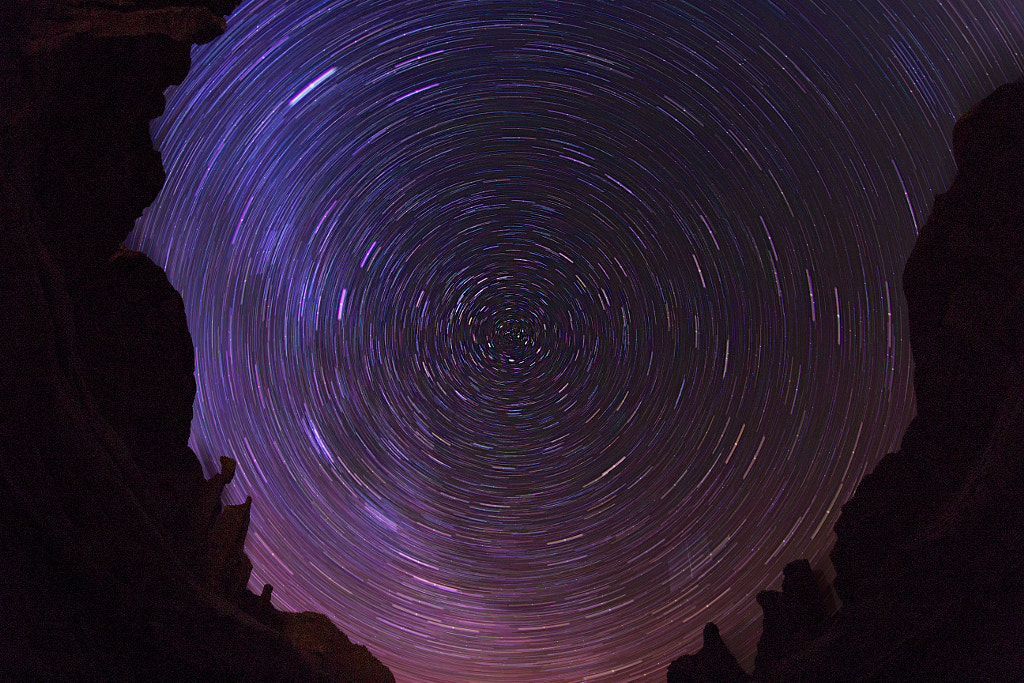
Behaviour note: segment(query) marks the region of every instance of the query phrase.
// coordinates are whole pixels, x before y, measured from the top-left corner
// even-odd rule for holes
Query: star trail
[[[227,502],[255,498],[249,539],[255,590],[271,582],[279,609],[322,611],[390,667],[400,683],[552,683],[660,681],[673,657],[699,649],[702,626],[712,619],[748,669],[759,632],[758,590],[778,587],[785,563],[804,556],[825,572],[840,507],[882,454],[895,449],[914,408],[900,274],[920,223],[953,175],[950,132],[956,117],[992,89],[1024,72],[1024,12],[1016,0],[777,2],[256,1],[238,7],[223,38],[193,51],[194,67],[185,83],[168,91],[167,114],[152,124],[169,176],[162,194],[140,220],[129,242],[161,263],[184,298],[196,347],[198,392],[191,444],[210,474],[221,454],[239,461]]]

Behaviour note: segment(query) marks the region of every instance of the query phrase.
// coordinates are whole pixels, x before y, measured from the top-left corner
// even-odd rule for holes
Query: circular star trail
[[[758,590],[778,587],[783,565],[802,556],[826,571],[834,521],[861,477],[897,442],[914,409],[900,274],[918,226],[954,172],[948,140],[955,116],[1024,67],[1024,21],[1017,1],[839,2],[326,2],[243,3],[221,39],[196,50],[190,78],[168,94],[167,114],[153,125],[170,180],[134,231],[131,244],[155,257],[183,293],[196,346],[198,393],[191,443],[209,472],[222,454],[240,464],[228,499],[255,498],[248,548],[257,587],[270,582],[279,608],[324,611],[356,642],[366,643],[403,683],[560,683],[662,680],[670,659],[699,648],[702,624],[712,619],[748,667],[759,630]]]

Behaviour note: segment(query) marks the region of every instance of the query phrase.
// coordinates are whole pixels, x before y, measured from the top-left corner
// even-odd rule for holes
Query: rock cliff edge
[[[905,434],[899,451],[885,456],[847,502],[835,527],[837,539],[831,556],[836,572],[834,587],[843,604],[836,614],[826,615],[805,561],[787,565],[782,592],[766,591],[757,598],[765,613],[754,673],[737,680],[730,653],[712,639],[697,656],[684,656],[668,670],[668,683],[688,681],[1024,681],[1024,431],[1024,81],[1003,86],[962,116],[954,128],[953,143],[958,172],[950,188],[937,198],[904,269],[918,413]]]
[[[235,462],[222,457],[222,471],[207,481],[188,441],[195,390],[193,350],[181,298],[149,258],[119,246],[162,186],[165,174],[149,135],[149,120],[164,112],[163,90],[187,76],[191,46],[221,35],[234,0],[171,1],[155,0],[15,0],[0,5],[0,315],[0,649],[0,680],[219,681],[332,681],[350,683],[393,682],[393,675],[363,647],[352,644],[324,615],[285,613],[272,607],[269,587],[258,597],[247,589],[251,564],[244,552],[250,504],[222,507],[220,494],[234,474]]]

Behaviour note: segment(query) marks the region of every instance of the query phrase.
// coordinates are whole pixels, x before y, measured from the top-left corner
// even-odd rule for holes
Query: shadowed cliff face
[[[157,0],[90,2],[16,0],[0,5],[0,336],[0,617],[2,680],[268,680],[391,681],[394,677],[363,647],[353,644],[323,615],[282,613],[273,607],[269,587],[258,597],[246,589],[251,565],[243,552],[252,501],[224,508],[219,499],[236,466],[224,457],[221,472],[207,481],[187,443],[194,395],[193,350],[180,297],[148,257],[117,247],[163,183],[163,168],[148,135],[148,121],[163,111],[163,90],[188,74],[190,44],[215,39],[232,4],[214,0],[179,6]],[[1024,568],[1024,356],[1024,238],[1024,84],[1002,87],[960,120],[953,134],[958,178],[936,202],[905,271],[919,415],[909,428],[899,452],[886,456],[843,509],[833,556],[843,608],[827,618],[806,562],[788,565],[782,589],[758,596],[766,616],[753,679],[767,681],[931,680],[1023,681]],[[673,662],[668,680],[749,681],[710,624],[700,653]]]
[[[150,118],[163,113],[163,91],[188,73],[190,44],[212,40],[224,30],[224,16],[235,4],[216,0],[180,6],[157,0],[121,0],[103,3],[17,0],[0,6],[0,313],[0,578],[0,680],[263,680],[394,681],[389,671],[364,648],[352,644],[325,616],[281,613],[271,605],[269,586],[260,597],[246,590],[251,564],[243,552],[251,503],[223,508],[219,496],[234,474],[235,462],[222,457],[222,472],[207,481],[188,442],[195,388],[193,350],[181,298],[149,258],[118,246],[163,184],[164,172],[147,130]]]
[[[828,619],[811,589],[810,567],[787,566],[782,593],[764,592],[757,598],[766,612],[753,680],[760,681],[1015,681],[1024,680],[1024,612],[1024,449],[1024,154],[1024,81],[1000,88],[957,121],[953,139],[958,174],[949,190],[936,198],[931,216],[923,227],[903,274],[913,351],[918,414],[905,434],[900,451],[885,456],[844,507],[835,529],[837,540],[831,557],[836,571],[834,586],[844,605]],[[709,647],[706,635],[700,672],[684,671],[696,658],[681,657],[668,671],[668,681],[736,681],[725,647]]]

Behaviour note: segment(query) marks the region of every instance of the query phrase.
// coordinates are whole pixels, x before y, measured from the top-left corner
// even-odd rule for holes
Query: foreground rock
[[[1024,82],[1001,87],[958,121],[953,140],[958,173],[950,189],[938,197],[905,268],[904,285],[908,305],[918,413],[905,434],[900,451],[885,456],[844,507],[835,529],[837,540],[831,557],[837,574],[833,586],[844,604],[834,615],[825,619],[805,569],[798,584],[758,596],[766,615],[753,678],[758,681],[1024,681],[1024,610],[1024,420]],[[729,675],[699,679],[731,682]]]
[[[740,666],[721,638],[717,625],[709,623],[704,626],[702,648],[696,655],[684,655],[672,662],[667,672],[667,683],[747,683],[752,679]]]
[[[762,591],[756,598],[763,611],[762,635],[758,643],[754,670],[762,680],[777,680],[783,677],[789,660],[809,646],[824,633],[829,617],[815,577],[809,564],[805,559],[789,563],[783,570],[782,591]]]
[[[0,663],[0,680],[315,681],[364,682],[394,681],[389,671],[364,648],[352,644],[325,616],[279,612],[271,605],[269,588],[259,597],[247,590],[251,565],[244,552],[250,505],[222,507],[219,496],[234,474],[235,462],[222,457],[222,472],[207,481],[188,441],[195,387],[192,344],[181,298],[158,267],[145,256],[118,247],[163,184],[163,167],[148,135],[148,121],[163,111],[163,90],[188,74],[190,45],[219,36],[234,2],[207,2],[15,0],[0,5],[0,316]]]

